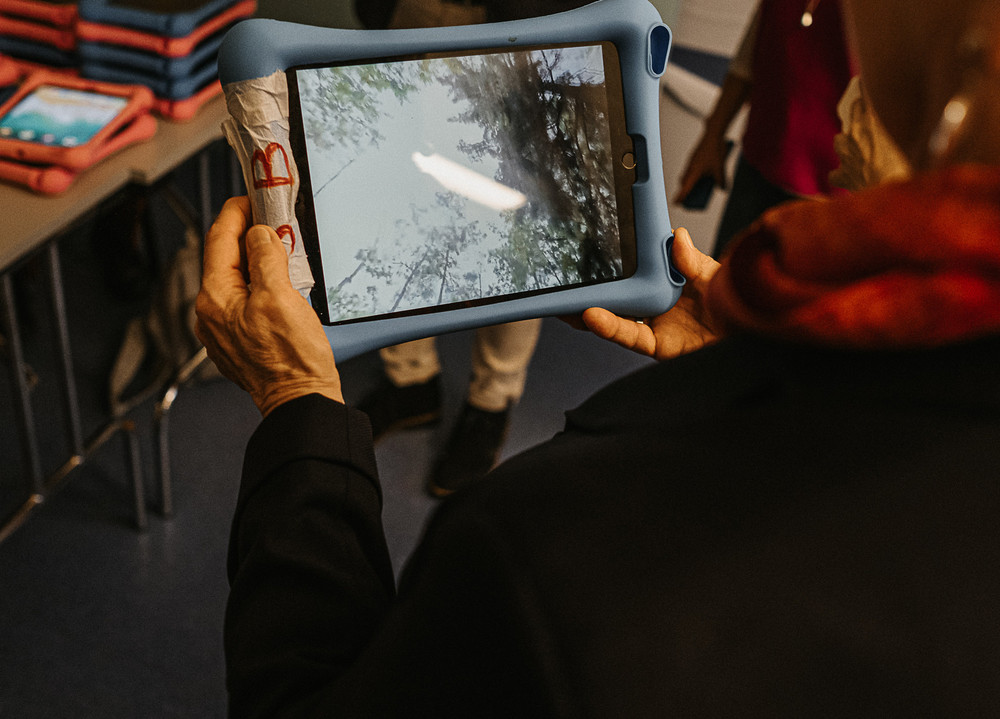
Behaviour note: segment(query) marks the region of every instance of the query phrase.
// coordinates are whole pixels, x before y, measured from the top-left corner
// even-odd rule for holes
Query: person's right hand
[[[228,200],[211,228],[205,240],[202,286],[196,301],[196,334],[221,372],[249,393],[264,417],[282,403],[314,392],[343,403],[339,375],[331,348],[317,315],[291,284],[288,273],[288,259],[280,238],[272,228],[262,225],[253,226],[249,201],[242,197]]]
[[[680,178],[680,185],[673,201],[677,203],[682,203],[700,179],[707,175],[713,178],[717,187],[723,190],[727,189],[725,164],[727,157],[727,142],[724,136],[713,133],[704,133],[690,155],[686,168]]]
[[[687,230],[679,227],[675,232],[672,256],[675,268],[685,276],[686,284],[676,304],[668,312],[641,322],[620,317],[603,308],[590,308],[584,311],[582,318],[584,326],[596,335],[639,353],[661,360],[672,358],[698,349],[717,340],[718,336],[703,301],[709,283],[720,264],[696,248]]]

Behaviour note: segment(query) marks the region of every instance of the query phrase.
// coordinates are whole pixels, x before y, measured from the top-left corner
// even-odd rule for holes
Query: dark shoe
[[[496,463],[506,435],[508,423],[509,410],[491,412],[478,409],[466,403],[446,445],[438,456],[427,484],[428,491],[432,496],[441,498],[450,494],[462,486],[485,476]]]
[[[408,429],[433,424],[439,420],[441,407],[441,381],[438,375],[424,383],[400,387],[395,386],[387,380],[378,388],[359,402],[358,408],[368,415],[372,424],[373,438],[376,441],[389,432],[401,429]]]

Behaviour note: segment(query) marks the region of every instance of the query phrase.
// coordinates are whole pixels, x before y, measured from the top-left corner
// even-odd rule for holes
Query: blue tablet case
[[[224,33],[220,33],[199,44],[191,54],[180,57],[169,57],[129,47],[104,43],[80,40],[77,49],[81,62],[85,67],[89,63],[132,68],[138,72],[168,78],[184,78],[196,73],[208,62],[216,59],[220,44]]]
[[[0,52],[18,58],[55,67],[64,68],[76,67],[77,62],[75,53],[61,50],[46,44],[12,36],[0,35]]]
[[[294,66],[438,51],[527,46],[552,43],[612,41],[618,50],[622,68],[627,130],[633,140],[640,175],[633,187],[637,241],[637,271],[629,278],[466,308],[364,321],[324,328],[339,361],[372,349],[441,333],[535,317],[578,313],[589,306],[602,306],[624,316],[649,317],[665,312],[678,298],[685,279],[670,267],[671,228],[667,208],[660,156],[659,119],[659,80],[667,61],[672,34],[647,0],[601,0],[578,9],[532,20],[456,27],[397,30],[340,30],[258,19],[241,22],[226,35],[219,53],[219,74],[223,85],[265,77]]]
[[[235,4],[237,0],[206,0],[200,7],[184,12],[173,12],[148,10],[114,4],[108,0],[79,0],[79,17],[87,21],[130,28],[166,37],[180,38],[189,35],[206,21]]]
[[[217,66],[214,58],[211,58],[186,76],[169,77],[150,73],[128,66],[89,61],[84,61],[81,65],[82,74],[86,77],[107,82],[127,84],[141,84],[150,88],[157,97],[172,100],[188,98],[217,77]]]

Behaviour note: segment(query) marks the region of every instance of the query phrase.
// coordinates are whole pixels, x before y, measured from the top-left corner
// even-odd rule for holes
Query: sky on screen
[[[488,155],[475,162],[458,148],[461,142],[474,143],[483,140],[483,129],[476,123],[455,121],[456,116],[468,108],[467,101],[453,101],[447,88],[433,79],[409,95],[402,104],[387,90],[378,94],[377,128],[382,137],[377,147],[322,149],[306,137],[314,196],[327,287],[335,286],[358,266],[356,256],[360,248],[377,246],[384,252],[395,251],[400,225],[409,226],[402,234],[420,247],[427,239],[411,225],[414,207],[427,210],[420,220],[421,227],[450,224],[449,213],[436,204],[436,195],[446,189],[414,161],[415,153],[425,156],[438,155],[492,179],[498,171],[497,161]],[[502,245],[505,238],[500,211],[469,200],[465,205],[466,222],[478,221],[478,228],[485,233],[484,240],[462,257],[462,267],[480,266],[483,287],[495,279],[487,261],[489,251]],[[565,63],[571,56],[584,67],[595,67],[594,56],[568,53],[562,58]],[[380,303],[391,303],[395,288],[379,288]],[[303,113],[309,113],[309,100],[303,95]],[[342,173],[324,188],[327,180],[338,172]],[[374,283],[371,278],[365,278],[363,287]],[[601,68],[599,48],[595,66]]]

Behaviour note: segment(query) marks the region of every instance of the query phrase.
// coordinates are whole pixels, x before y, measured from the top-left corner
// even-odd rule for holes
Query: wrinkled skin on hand
[[[287,256],[280,239],[271,227],[252,224],[249,201],[242,197],[228,200],[206,236],[202,285],[196,303],[196,334],[223,375],[248,392],[264,417],[281,404],[297,397],[315,393],[343,402],[339,375],[331,348],[318,318],[308,303],[292,286],[289,279]]]

